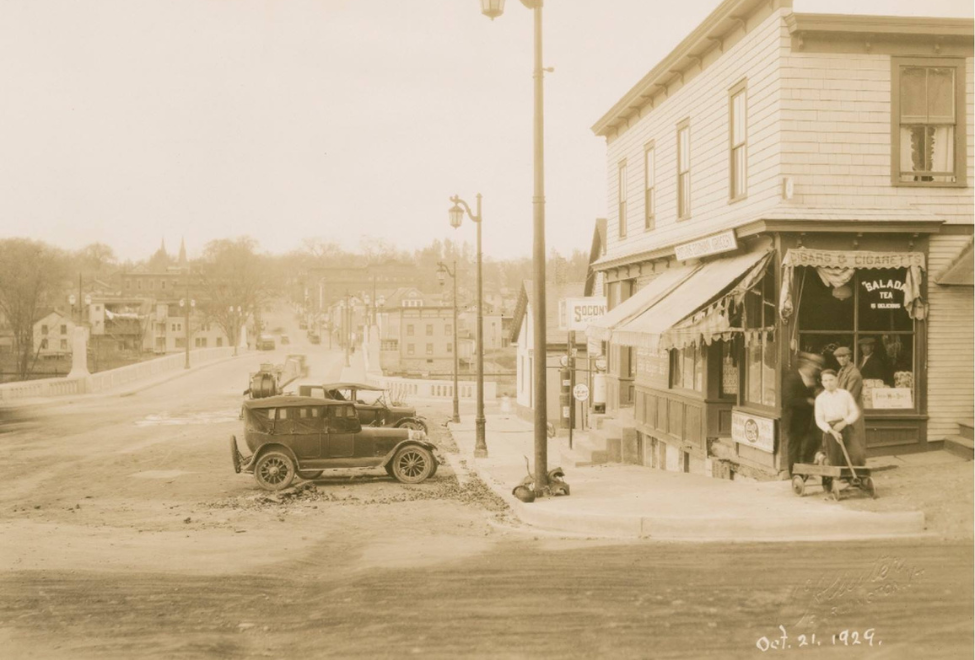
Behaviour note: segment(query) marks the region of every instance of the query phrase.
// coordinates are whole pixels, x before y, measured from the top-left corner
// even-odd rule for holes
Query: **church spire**
[[[185,246],[185,238],[181,237],[180,248],[178,258],[178,265],[182,267],[187,264],[187,260]]]

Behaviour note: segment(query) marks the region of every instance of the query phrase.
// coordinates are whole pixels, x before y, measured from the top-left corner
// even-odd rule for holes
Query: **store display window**
[[[866,410],[918,409],[915,380],[917,366],[915,322],[904,307],[907,269],[860,269],[847,284],[836,288],[825,285],[814,268],[799,268],[796,273],[800,294],[798,314],[798,351],[822,354],[828,368],[838,369],[838,365],[832,353],[839,345],[852,348],[855,364],[860,371],[864,382],[863,401]]]

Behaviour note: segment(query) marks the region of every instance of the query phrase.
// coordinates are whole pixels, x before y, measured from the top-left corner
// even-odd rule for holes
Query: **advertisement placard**
[[[774,453],[774,440],[775,420],[735,410],[732,414],[732,439],[736,442],[770,453]]]

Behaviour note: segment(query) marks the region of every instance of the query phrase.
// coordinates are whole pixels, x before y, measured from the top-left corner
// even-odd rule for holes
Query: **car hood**
[[[405,417],[417,417],[416,409],[411,407],[395,406],[389,406],[388,409],[390,412],[398,416]]]
[[[426,434],[421,431],[410,429],[387,427],[383,427],[363,426],[360,435],[375,438],[387,438],[399,441],[409,439],[421,441],[433,446]]]

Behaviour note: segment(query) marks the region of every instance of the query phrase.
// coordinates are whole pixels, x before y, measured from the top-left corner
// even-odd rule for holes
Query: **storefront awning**
[[[649,308],[699,270],[701,266],[683,266],[669,269],[663,272],[630,297],[596,320],[587,329],[587,336],[591,339],[598,341],[607,341],[611,339],[613,329]]]
[[[683,320],[705,307],[736,281],[753,272],[755,268],[767,264],[770,253],[767,249],[704,263],[693,274],[643,312],[622,325],[612,333],[613,343],[655,350],[689,342],[688,331],[690,326],[683,327],[679,332],[682,338],[672,336],[672,329]],[[697,336],[706,332],[721,332],[711,321],[711,328],[700,327],[692,331]],[[716,316],[708,315],[712,318],[728,319],[723,311]]]

